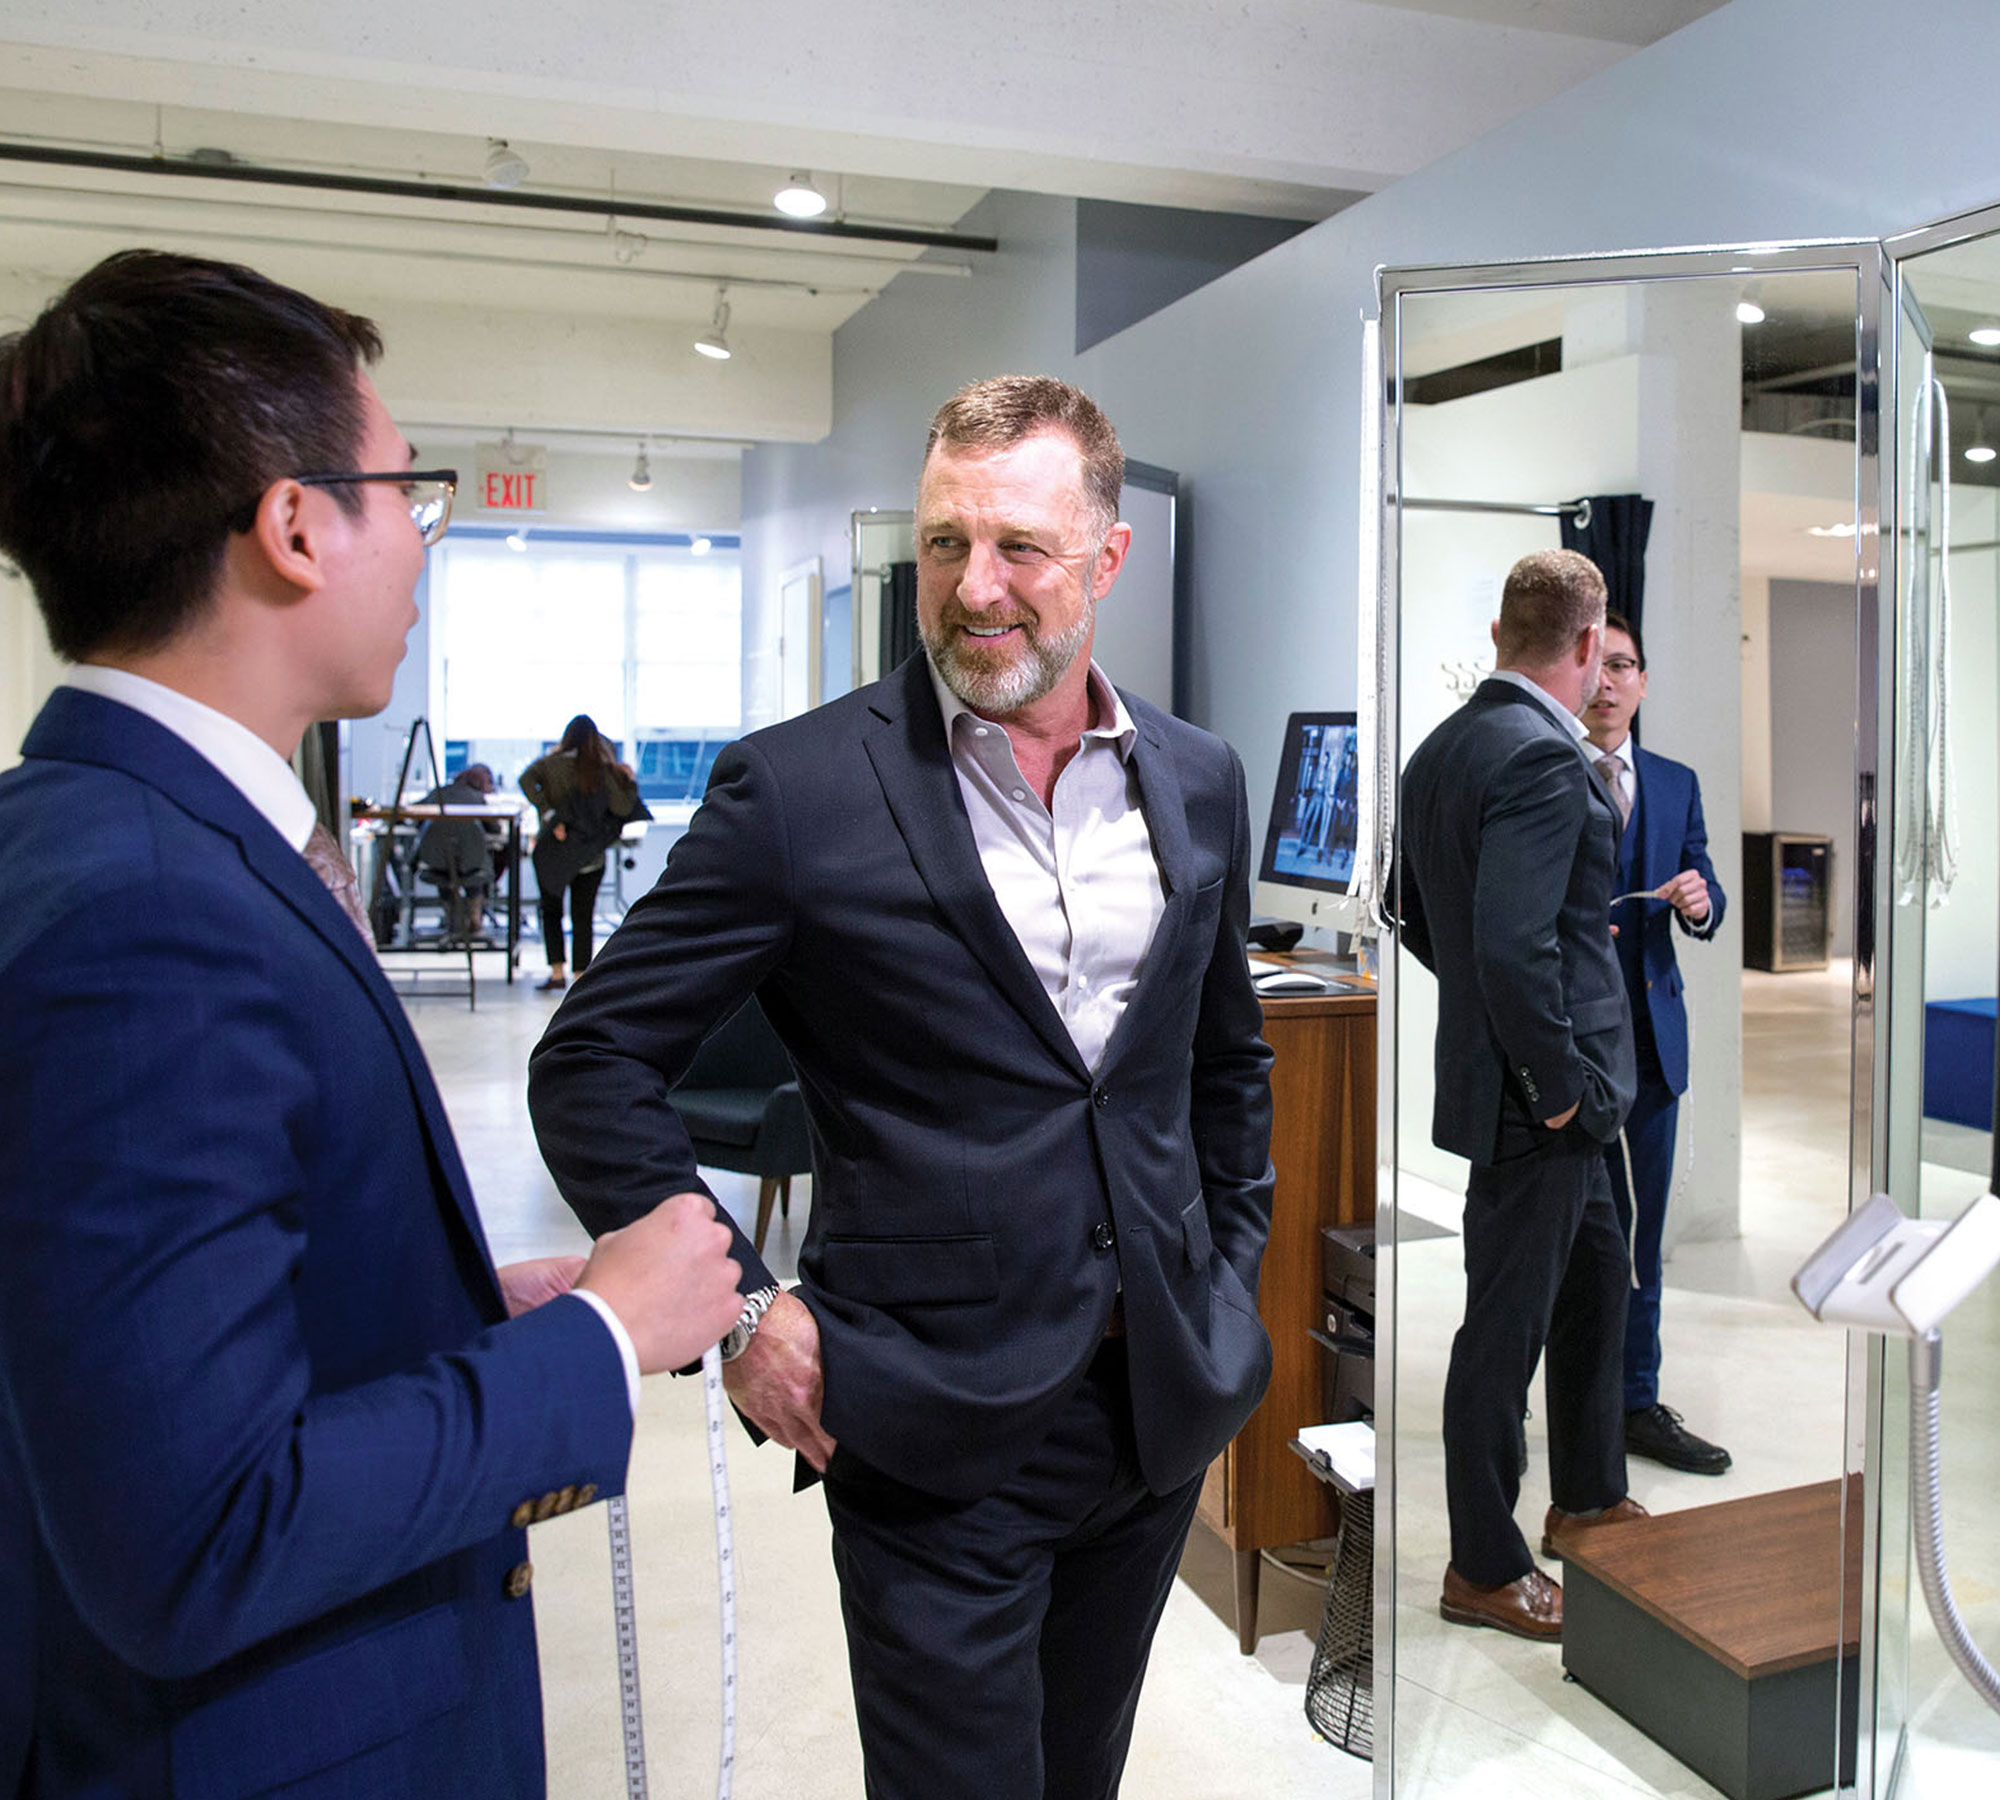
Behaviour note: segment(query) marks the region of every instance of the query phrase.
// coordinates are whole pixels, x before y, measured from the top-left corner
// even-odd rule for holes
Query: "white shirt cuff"
[[[635,1421],[639,1409],[641,1372],[635,1348],[629,1334],[610,1305],[593,1292],[579,1288],[572,1288],[571,1295],[589,1305],[604,1322],[616,1345],[623,1366],[629,1405]]]

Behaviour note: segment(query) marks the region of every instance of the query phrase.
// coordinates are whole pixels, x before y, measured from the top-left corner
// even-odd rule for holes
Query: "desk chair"
[[[754,1244],[761,1253],[774,1204],[788,1220],[790,1177],[811,1170],[809,1139],[799,1086],[784,1050],[754,997],[705,1041],[673,1095],[673,1103],[688,1130],[697,1164],[761,1178]]]
[[[430,820],[417,841],[414,869],[419,878],[437,888],[445,917],[444,944],[465,949],[469,1006],[476,1011],[475,949],[485,946],[482,915],[485,901],[495,881],[487,836],[478,819],[447,817]]]

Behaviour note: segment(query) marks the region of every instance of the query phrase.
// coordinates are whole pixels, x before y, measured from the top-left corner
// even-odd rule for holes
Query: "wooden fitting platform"
[[[1831,1481],[1632,1521],[1597,1531],[1564,1564],[1564,1665],[1575,1679],[1732,1800],[1782,1800],[1834,1786],[1838,1738],[1840,1782],[1852,1781],[1860,1590],[1860,1487],[1849,1483],[1845,1556],[1842,1543],[1841,1482]]]

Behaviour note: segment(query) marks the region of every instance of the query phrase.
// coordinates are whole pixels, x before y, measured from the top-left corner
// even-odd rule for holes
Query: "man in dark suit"
[[[1561,1637],[1561,1589],[1538,1569],[1513,1516],[1522,1472],[1520,1433],[1533,1367],[1544,1354],[1552,1502],[1544,1528],[1543,1554],[1557,1557],[1574,1535],[1642,1512],[1626,1493],[1619,1369],[1628,1263],[1611,1201],[1603,1154],[1630,1109],[1634,1085],[1631,1023],[1609,922],[1618,839],[1613,801],[1582,752],[1580,712],[1597,687],[1606,593],[1596,566],[1571,551],[1526,556],[1509,572],[1495,629],[1496,671],[1411,756],[1402,784],[1400,909],[1405,944],[1439,979],[1433,1141],[1471,1162],[1464,1218],[1466,1310],[1452,1350],[1443,1415],[1452,1550],[1439,1608],[1446,1620],[1550,1640]]]
[[[0,350],[0,544],[32,580],[56,652],[75,664],[0,783],[0,1623],[0,1793],[25,1799],[287,1796],[287,1800],[481,1800],[543,1793],[545,1764],[524,1525],[623,1487],[638,1370],[677,1366],[716,1340],[736,1312],[737,1270],[708,1200],[686,1195],[593,1254],[494,1269],[436,1089],[373,952],[300,853],[319,827],[287,759],[311,722],[378,711],[402,654],[425,545],[447,520],[450,478],[421,476],[360,365],[380,349],[372,325],[227,264],[130,251],[91,270]]]
[[[1584,716],[1591,752],[1624,817],[1616,886],[1620,895],[1651,895],[1621,900],[1612,913],[1620,926],[1617,948],[1634,1024],[1638,1091],[1621,1136],[1606,1152],[1613,1199],[1631,1250],[1633,1273],[1623,1352],[1626,1451],[1686,1472],[1719,1475],[1732,1466],[1729,1452],[1687,1430],[1679,1413],[1659,1399],[1662,1233],[1673,1173],[1678,1104],[1690,1077],[1688,1019],[1675,947],[1675,928],[1698,940],[1713,938],[1727,904],[1709,859],[1698,779],[1690,767],[1640,748],[1630,731],[1648,684],[1642,639],[1620,614],[1607,615],[1601,682]]]
[[[812,1131],[815,1193],[796,1289],[780,1294],[745,1239],[735,1245],[750,1297],[726,1372],[744,1415],[824,1475],[871,1797],[1100,1800],[1117,1792],[1146,1657],[1207,1468],[1261,1397],[1271,1362],[1255,1299],[1270,1206],[1268,1054],[1244,953],[1251,843],[1242,771],[1228,745],[1112,687],[1089,659],[1096,608],[1116,579],[1131,533],[1116,517],[1124,460],[1108,421],[1084,395],[1052,379],[1006,376],[962,391],[934,420],[917,502],[918,610],[925,650],[876,684],[732,746],[666,869],[565,1001],[531,1062],[530,1103],[549,1165],[587,1225],[619,1224],[697,1176],[669,1092],[706,1034],[754,993],[796,1065]]]

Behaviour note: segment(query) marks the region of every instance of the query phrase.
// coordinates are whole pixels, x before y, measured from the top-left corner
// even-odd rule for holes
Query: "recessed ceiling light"
[[[1753,301],[1743,300],[1738,303],[1735,309],[1735,315],[1740,324],[1751,325],[1763,322],[1766,317],[1765,311]]]
[[[826,197],[815,185],[808,171],[794,171],[783,188],[774,197],[773,204],[782,212],[790,216],[801,218],[818,217],[826,211],[828,204]]]
[[[1985,326],[1972,330],[1968,335],[1971,342],[1982,347],[2000,347],[2000,326]]]
[[[1993,461],[2000,452],[1990,445],[1983,442],[1977,442],[1967,447],[1963,454],[1966,461],[1977,464],[1982,464]]]
[[[697,536],[691,540],[691,553],[696,556],[704,556],[711,552],[712,546],[711,540],[706,536]]]

